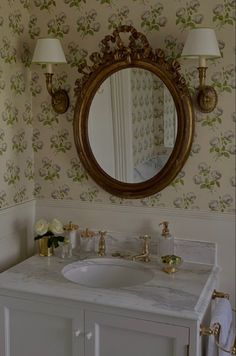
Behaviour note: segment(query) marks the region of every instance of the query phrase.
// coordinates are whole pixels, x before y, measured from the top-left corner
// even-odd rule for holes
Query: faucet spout
[[[145,262],[149,262],[150,260],[149,253],[145,253],[145,254],[136,255],[132,257],[133,262],[134,261],[138,261],[139,260]]]
[[[140,237],[143,241],[143,246],[142,253],[138,255],[133,256],[132,259],[134,261],[140,260],[141,261],[145,262],[149,262],[150,260],[149,243],[150,237],[149,235],[145,235]]]

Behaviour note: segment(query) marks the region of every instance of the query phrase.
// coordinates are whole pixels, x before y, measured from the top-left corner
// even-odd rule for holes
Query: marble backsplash
[[[189,262],[202,263],[212,265],[217,265],[217,247],[216,243],[190,240],[175,238],[174,241],[174,246],[175,254],[183,258],[184,261]],[[106,238],[106,250],[108,254],[118,252],[133,255],[141,253],[143,241],[140,240],[139,235],[135,234],[113,231],[107,231]],[[98,250],[99,234],[96,230],[95,236],[91,238],[80,238],[81,230],[78,230],[76,236],[76,251],[86,252],[87,247],[91,247],[95,252]],[[159,254],[159,246],[160,236],[151,236],[150,247],[150,252],[153,257],[157,257]]]

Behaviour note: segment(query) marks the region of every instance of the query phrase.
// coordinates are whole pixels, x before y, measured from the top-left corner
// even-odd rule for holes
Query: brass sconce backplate
[[[59,114],[62,114],[66,112],[69,106],[69,99],[68,95],[66,91],[62,89],[60,89],[58,90],[52,94],[52,98],[51,103],[52,101],[52,106],[55,112]]]
[[[215,90],[212,86],[202,86],[204,87],[200,87],[197,93],[197,99],[196,97],[198,107],[201,112],[206,113],[212,112],[215,108],[217,104],[218,100],[216,91]]]

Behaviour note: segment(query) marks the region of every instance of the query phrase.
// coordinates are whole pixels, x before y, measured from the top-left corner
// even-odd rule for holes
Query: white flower
[[[196,198],[196,195],[192,192],[190,192],[186,194],[186,198],[191,202],[193,203]]]
[[[182,17],[185,13],[187,11],[183,8],[179,8],[176,13],[177,18],[178,17]]]
[[[207,171],[209,169],[208,165],[204,162],[203,162],[199,164],[198,167],[200,173]]]
[[[232,120],[234,122],[236,122],[236,112],[234,112],[231,114]]]
[[[160,17],[159,20],[159,24],[161,27],[165,26],[167,22],[167,18],[165,17]]]
[[[233,200],[232,196],[228,195],[230,194],[225,194],[222,198],[223,202],[227,205],[230,206],[232,204]]]
[[[217,200],[213,200],[211,201],[210,201],[208,205],[211,210],[214,211],[218,211],[219,209],[219,204]]]
[[[229,140],[233,139],[234,138],[234,134],[232,130],[229,130],[224,133],[224,138],[228,139]]]
[[[202,23],[203,17],[203,15],[199,14],[198,14],[194,16],[194,21],[197,25],[198,24]]]
[[[63,225],[58,219],[54,218],[51,222],[49,226],[49,230],[54,234],[57,235],[62,234],[64,230],[63,229]]]
[[[197,175],[196,174],[193,178],[193,179],[196,185],[197,184],[198,185],[203,183],[203,180],[201,176]]]
[[[219,171],[215,170],[214,169],[211,173],[212,178],[216,180],[219,180],[222,176],[222,175]]]
[[[183,178],[185,176],[185,172],[183,171],[181,171],[177,176],[177,178]]]
[[[183,199],[180,197],[176,198],[173,202],[173,203],[175,206],[175,207],[179,208],[183,207]]]
[[[201,148],[199,144],[193,144],[192,147],[192,153],[198,153],[199,152]]]
[[[42,219],[38,220],[35,224],[35,231],[37,235],[42,236],[48,231],[49,224],[48,223],[45,219]]]
[[[190,5],[191,9],[196,10],[197,10],[197,9],[200,5],[198,0],[192,0],[190,3]]]
[[[233,187],[236,187],[236,177],[231,177],[230,182]]]
[[[211,138],[210,144],[211,146],[216,147],[220,144],[220,142],[219,138],[215,137],[212,139]]]
[[[213,13],[216,15],[220,15],[223,11],[224,9],[223,4],[219,4],[221,5],[217,5],[213,10]]]

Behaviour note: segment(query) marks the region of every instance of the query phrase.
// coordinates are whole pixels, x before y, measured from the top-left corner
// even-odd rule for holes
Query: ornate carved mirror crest
[[[194,125],[193,108],[189,91],[184,78],[180,75],[180,64],[175,60],[167,60],[162,49],[153,49],[144,35],[131,26],[120,26],[112,34],[105,37],[100,43],[100,52],[95,52],[90,55],[91,64],[84,63],[79,66],[78,70],[81,76],[76,82],[75,92],[77,99],[74,115],[74,137],[77,150],[81,161],[91,177],[102,187],[107,191],[118,196],[128,198],[138,198],[148,196],[158,192],[167,186],[176,176],[180,171],[189,155],[193,137]]]

